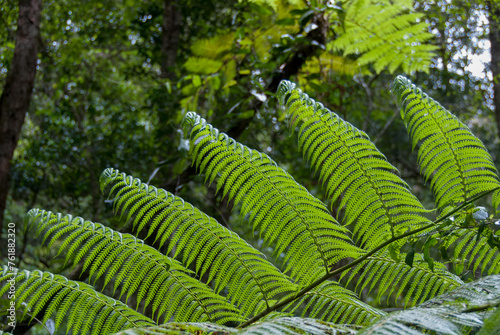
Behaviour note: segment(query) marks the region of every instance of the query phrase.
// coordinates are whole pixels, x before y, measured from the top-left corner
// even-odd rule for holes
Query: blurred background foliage
[[[31,234],[22,232],[23,214],[31,208],[37,207],[80,216],[116,227],[111,218],[111,206],[100,193],[98,185],[100,172],[107,167],[114,167],[182,197],[260,248],[262,241],[230,211],[235,210],[196,174],[187,157],[188,146],[178,125],[187,111],[195,111],[221,130],[243,143],[267,153],[315,195],[322,198],[316,187],[312,172],[297,150],[295,141],[285,129],[286,120],[274,97],[279,80],[290,79],[298,82],[302,90],[368,134],[386,156],[399,170],[421,201],[430,209],[432,197],[421,177],[395,101],[390,92],[390,83],[396,74],[403,73],[430,95],[460,117],[483,141],[497,162],[499,153],[492,74],[490,68],[491,30],[493,21],[489,2],[385,0],[360,1],[298,0],[246,0],[230,2],[221,0],[76,1],[72,0],[43,0],[39,44],[39,58],[34,92],[11,165],[9,190],[7,203],[4,221],[18,223],[17,254],[20,267],[46,270],[82,279],[78,270],[66,269],[52,250],[46,250]],[[0,0],[0,88],[5,82],[14,51],[18,3],[13,0]],[[384,36],[382,26],[390,19],[389,14],[397,16],[396,32],[401,33],[401,41],[392,43],[393,35]],[[270,246],[263,251],[278,262],[283,255],[274,255]]]

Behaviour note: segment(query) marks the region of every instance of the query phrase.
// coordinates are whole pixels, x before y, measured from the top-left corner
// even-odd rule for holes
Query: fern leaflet
[[[264,240],[270,243],[275,242],[277,255],[287,250],[285,259],[286,267],[284,272],[290,271],[292,277],[297,279],[300,284],[307,284],[327,273],[329,266],[347,257],[355,257],[362,252],[353,245],[350,239],[348,230],[338,225],[322,202],[313,196],[284,171],[268,156],[241,144],[211,126],[203,118],[190,111],[185,118],[185,126],[191,140],[191,154],[198,170],[205,172],[205,179],[211,183],[218,175],[217,191],[223,189],[223,197],[227,197],[229,201],[234,199],[235,204],[241,203],[241,216],[249,215],[254,228],[260,227]]]
[[[344,2],[345,12],[343,23],[338,30],[339,37],[328,46],[333,50],[343,51],[344,56],[353,55],[359,56],[356,61],[361,66],[373,63],[375,72],[379,73],[387,67],[390,73],[394,73],[400,66],[404,72],[409,73],[419,70],[426,71],[437,47],[424,43],[434,36],[427,31],[429,23],[419,22],[424,14],[408,12],[408,8],[399,1],[389,2],[366,0],[352,0]]]
[[[401,114],[414,148],[419,144],[418,153],[418,161],[426,181],[430,181],[435,198],[436,206],[441,209],[448,205],[452,205],[462,202],[480,193],[500,188],[500,183],[495,166],[489,154],[480,140],[472,134],[468,127],[461,122],[437,102],[428,96],[403,76],[398,76],[393,83],[393,91],[402,105]],[[496,191],[493,197],[493,205],[496,210],[500,204],[500,191]]]
[[[413,266],[409,266],[404,262],[398,262],[391,258],[387,251],[382,251],[342,275],[347,278],[347,285],[354,280],[356,281],[356,291],[360,292],[367,288],[371,291],[376,288],[377,293],[376,297],[380,303],[381,297],[387,295],[387,300],[395,293],[394,297],[399,297],[405,291],[405,306],[423,302],[428,299],[460,286],[464,283],[456,276],[450,273],[443,264],[434,261],[434,269],[431,270],[421,254],[416,254]],[[401,254],[400,257],[404,258],[406,254]]]
[[[44,311],[43,324],[55,313],[55,326],[57,330],[62,324],[67,316],[67,331],[76,334],[107,334],[130,328],[143,327],[155,325],[154,321],[131,309],[123,303],[97,292],[88,284],[69,280],[63,276],[37,270],[33,271],[24,270],[14,273],[4,266],[0,278],[0,296],[6,293],[15,281],[16,289],[16,309],[20,311],[24,310],[24,314],[29,313],[32,319]]]
[[[137,297],[137,304],[142,301],[146,302],[144,308],[151,304],[152,308],[158,319],[163,315],[164,320],[184,321],[197,320],[208,321],[222,324],[229,321],[242,321],[239,311],[214,292],[206,285],[191,277],[192,273],[175,260],[164,255],[134,236],[117,232],[100,224],[85,220],[79,217],[74,218],[70,215],[55,214],[51,212],[34,209],[27,213],[27,221],[36,228],[38,233],[45,231],[44,240],[50,238],[48,246],[53,245],[56,240],[64,237],[59,249],[59,253],[66,251],[66,261],[72,259],[76,265],[86,255],[82,271],[88,270],[90,278],[94,277],[94,282],[106,273],[104,287],[114,279],[114,293],[121,284],[120,298],[125,292],[127,300],[134,293]]]
[[[190,204],[162,189],[158,189],[114,169],[106,169],[101,176],[101,188],[110,187],[109,198],[113,197],[117,214],[126,215],[128,220],[133,218],[133,227],[139,232],[149,224],[148,236],[156,234],[155,241],[159,241],[159,247],[169,240],[168,253],[175,249],[175,256],[182,253],[183,264],[187,267],[196,262],[195,272],[201,277],[208,272],[208,282],[214,280],[216,293],[227,287],[228,295],[239,308],[246,313],[257,313],[269,306],[269,301],[284,293],[290,293],[296,290],[297,286],[271,263],[266,260],[264,255],[255,249],[238,236],[218,223],[215,219],[208,216]]]
[[[432,332],[443,334],[469,334],[470,330],[480,328],[483,324],[483,320],[489,315],[481,312],[468,313],[464,313],[464,303],[465,301],[472,305],[479,305],[490,300],[500,298],[500,276],[496,275],[483,278],[477,281],[463,285],[447,293],[432,299],[416,307],[404,311],[392,313],[381,319],[376,321],[371,325],[363,329],[358,335],[374,334],[381,335],[423,335]]]
[[[278,90],[278,96],[281,104],[285,106],[290,119],[289,128],[299,127],[298,136],[299,148],[317,172],[327,195],[333,201],[332,206],[337,207],[337,219],[347,226],[353,225],[354,237],[362,247],[371,248],[396,235],[397,231],[404,231],[411,227],[427,224],[431,222],[420,214],[427,212],[410,190],[408,185],[398,176],[398,172],[377,149],[366,134],[310,98],[289,81],[282,81]]]

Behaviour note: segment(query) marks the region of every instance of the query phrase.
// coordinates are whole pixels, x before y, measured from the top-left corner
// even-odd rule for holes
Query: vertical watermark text
[[[15,274],[8,280],[9,288],[7,292],[7,296],[9,300],[9,305],[7,309],[8,314],[7,317],[9,321],[8,325],[15,329],[16,323],[16,283],[15,279],[18,269],[15,264],[16,256],[16,227],[15,223],[10,222],[12,223],[8,223],[7,240],[7,248],[8,270]]]

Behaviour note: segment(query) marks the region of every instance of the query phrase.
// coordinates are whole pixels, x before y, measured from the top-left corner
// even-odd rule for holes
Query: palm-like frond
[[[360,301],[354,293],[344,288],[337,283],[332,281],[326,281],[305,294],[304,296],[285,307],[284,311],[292,313],[302,309],[302,317],[308,317],[325,321],[344,324],[354,324],[358,325],[367,324],[385,315],[383,311],[372,307]]]
[[[186,267],[195,262],[196,267],[195,272],[201,277],[208,273],[208,282],[214,280],[216,292],[228,287],[228,295],[237,306],[245,313],[257,313],[269,306],[269,301],[284,293],[290,293],[297,289],[295,284],[272,264],[266,260],[265,256],[251,246],[237,235],[219,224],[215,219],[208,216],[182,199],[162,189],[158,189],[114,169],[106,169],[101,176],[101,189],[110,188],[109,197],[114,199],[114,207],[117,214],[122,216],[126,215],[127,220],[133,219],[133,226],[138,233],[149,225],[148,236],[153,234],[161,247],[168,240],[168,253],[174,249],[176,255],[182,253],[183,263]]]
[[[362,335],[368,334],[373,335],[419,335],[428,334],[429,331],[444,334],[461,335],[459,334],[470,333],[467,330],[480,328],[483,324],[483,320],[490,314],[482,312],[464,312],[465,301],[471,306],[484,304],[485,302],[500,298],[500,276],[496,275],[483,278],[477,281],[463,285],[456,289],[428,301],[417,307],[409,309],[404,311],[392,313],[385,317],[378,320],[357,334]]]
[[[500,307],[497,307],[489,317],[485,320],[484,325],[481,329],[477,334],[478,335],[500,334]]]
[[[461,122],[437,102],[428,96],[403,76],[398,76],[393,83],[393,91],[402,105],[401,114],[414,148],[419,144],[418,153],[418,162],[426,181],[430,180],[432,190],[435,197],[436,206],[440,208],[462,202],[480,193],[497,189],[500,185],[496,168],[489,154],[480,140],[472,134],[468,127]],[[500,194],[498,190],[493,197],[493,204],[496,210],[500,202]]]
[[[235,328],[224,327],[206,323],[167,323],[162,325],[132,329],[116,333],[115,335],[155,335],[172,334],[187,335],[208,334],[227,335],[231,334],[260,335],[278,334],[295,335],[302,335],[306,334],[315,335],[352,335],[356,334],[356,326],[338,325],[312,319],[293,317],[279,317],[253,325],[253,326],[240,330]]]
[[[237,329],[209,323],[193,322],[170,322],[160,325],[130,329],[116,333],[115,335],[170,335],[174,334],[179,335],[190,335],[209,334],[226,335],[238,333]]]
[[[190,48],[192,52],[196,56],[206,58],[214,60],[219,59],[226,53],[230,51],[234,44],[234,33],[229,33],[227,34],[217,35],[211,38],[204,39],[200,39],[196,41],[192,44]]]
[[[347,279],[347,284],[352,281],[356,281],[356,291],[360,292],[367,288],[371,291],[375,289],[377,293],[376,298],[380,301],[381,297],[387,296],[387,301],[394,293],[395,298],[405,295],[405,306],[417,304],[435,296],[456,288],[463,284],[460,278],[450,273],[443,264],[434,261],[434,270],[430,269],[427,263],[420,254],[415,254],[414,259],[413,266],[408,265],[402,261],[398,262],[391,258],[387,251],[383,251],[371,257],[366,261],[354,267],[349,271],[343,274]],[[399,256],[404,259],[405,253]]]
[[[440,248],[449,255],[451,254],[453,262],[461,264],[472,269],[474,273],[478,270],[482,273],[487,270],[487,274],[496,274],[500,273],[500,253],[498,249],[491,247],[488,243],[488,238],[480,234],[478,239],[478,233],[476,230],[461,228],[449,231],[447,235],[442,238],[442,242]]]
[[[88,284],[69,280],[63,276],[37,270],[33,271],[24,270],[14,273],[4,266],[0,277],[0,297],[10,289],[11,285],[15,285],[16,307],[18,311],[35,317],[44,312],[43,324],[56,312],[55,325],[58,329],[67,317],[67,331],[76,334],[107,334],[130,328],[151,326],[156,324],[152,320],[131,309],[123,303],[97,292]]]
[[[265,241],[276,244],[276,255],[287,250],[285,259],[287,271],[302,284],[308,283],[325,274],[331,265],[347,257],[355,257],[361,253],[352,243],[347,229],[340,226],[332,217],[323,203],[313,196],[275,163],[269,156],[244,146],[211,126],[202,118],[191,111],[185,118],[186,132],[191,138],[191,154],[197,168],[205,173],[206,179],[212,182],[218,175],[217,191],[223,189],[223,198],[227,196],[229,201],[234,199],[235,204],[241,203],[241,215],[248,215],[255,228],[259,227]]]
[[[52,246],[57,239],[64,239],[59,249],[59,253],[66,252],[66,261],[71,259],[76,264],[86,256],[82,272],[88,269],[90,277],[96,280],[106,273],[104,287],[114,279],[114,292],[121,285],[121,296],[126,293],[127,300],[134,293],[137,297],[137,303],[144,301],[145,307],[152,304],[152,309],[159,319],[162,314],[165,320],[184,321],[198,320],[219,323],[242,320],[237,309],[225,301],[223,297],[216,294],[206,285],[191,277],[192,272],[184,268],[179,262],[164,255],[133,236],[117,232],[100,224],[85,220],[79,217],[74,218],[70,215],[55,214],[50,212],[33,209],[27,215],[27,221],[36,227],[38,233],[45,232],[43,240],[50,239],[48,245]]]
[[[345,335],[356,334],[355,327],[350,327],[346,325],[340,325],[317,320],[308,318],[288,317],[281,317],[253,325],[242,330],[237,334],[252,335],[285,334],[288,335],[302,335],[306,334],[313,335],[323,335],[327,334],[336,335]]]
[[[345,15],[341,26],[337,29],[338,37],[329,46],[334,50],[343,51],[344,56],[351,55],[358,56],[357,61],[360,65],[373,64],[375,70],[378,74],[386,68],[392,73],[401,67],[404,72],[408,73],[420,70],[426,71],[437,47],[424,43],[434,36],[428,32],[428,22],[419,22],[424,14],[418,13],[411,13],[406,6],[399,3],[401,1],[389,2],[366,0],[353,0],[344,2]]]
[[[322,74],[326,74],[330,71],[343,75],[367,74],[371,73],[367,69],[360,66],[357,62],[350,59],[327,51],[316,57],[309,59],[301,69],[301,75]]]
[[[408,227],[431,223],[420,214],[427,211],[410,191],[408,185],[398,176],[398,172],[377,149],[366,134],[310,98],[289,81],[282,81],[278,90],[279,102],[286,107],[290,120],[289,126],[293,129],[298,126],[298,145],[303,154],[318,173],[327,196],[333,200],[332,206],[337,207],[337,219],[346,225],[353,225],[354,236],[360,245],[371,248],[396,235],[396,230],[405,231]]]

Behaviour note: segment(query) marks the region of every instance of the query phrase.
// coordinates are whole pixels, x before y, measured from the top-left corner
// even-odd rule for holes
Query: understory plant
[[[80,265],[87,278],[85,283],[70,280],[61,275],[4,266],[0,278],[0,292],[4,299],[14,284],[17,320],[39,319],[43,324],[52,319],[56,329],[77,334],[395,334],[492,334],[500,328],[500,259],[497,221],[484,208],[474,205],[480,199],[488,199],[495,213],[500,203],[500,181],[493,161],[482,143],[462,122],[405,78],[400,76],[393,81],[393,93],[401,103],[401,116],[417,154],[421,173],[434,195],[435,209],[426,209],[412,193],[409,186],[371,141],[368,135],[309,97],[291,82],[282,81],[277,95],[288,116],[288,126],[298,139],[298,148],[315,172],[329,206],[314,196],[267,155],[235,141],[192,112],[186,114],[183,126],[189,140],[192,162],[208,184],[214,183],[225,199],[234,203],[237,213],[282,260],[279,265],[219,222],[168,191],[148,184],[111,167],[101,174],[100,186],[113,205],[114,212],[133,234],[116,231],[99,223],[70,215],[32,208],[26,215],[26,228],[41,236],[46,246],[56,248],[67,264]],[[399,302],[400,308],[387,311],[379,308],[381,299]],[[464,282],[459,275],[469,270],[476,281]]]

